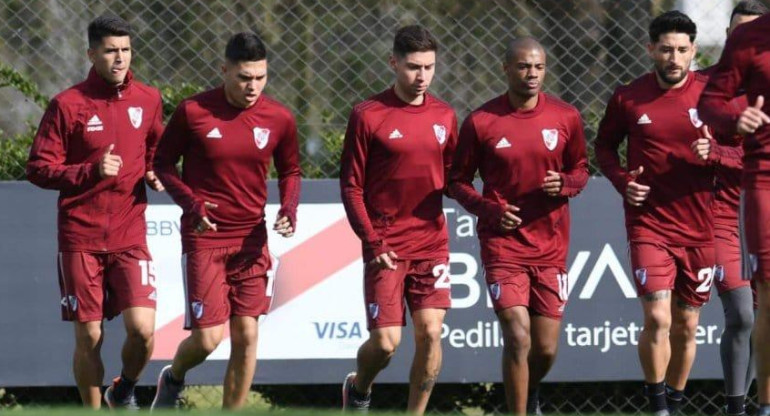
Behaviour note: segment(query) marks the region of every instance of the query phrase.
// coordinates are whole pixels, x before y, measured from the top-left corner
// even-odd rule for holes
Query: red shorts
[[[724,293],[738,288],[750,286],[750,281],[742,278],[741,269],[741,254],[740,239],[738,231],[737,224],[733,227],[717,224],[715,224],[715,235],[714,246],[715,256],[714,283],[720,295]]]
[[[715,255],[713,246],[693,247],[672,246],[662,243],[630,242],[630,254],[637,292],[640,297],[653,292],[664,290],[671,290],[683,301],[689,305],[699,308],[708,302],[714,278],[714,271]]]
[[[397,270],[382,269],[371,262],[365,265],[364,290],[367,313],[368,329],[373,329],[394,326],[406,326],[405,305],[404,298],[411,312],[424,309],[447,309],[451,307],[451,290],[448,259],[441,260],[397,260]]]
[[[516,306],[526,306],[531,313],[561,320],[569,292],[567,274],[564,268],[552,266],[529,266],[506,264],[493,264],[484,266],[486,280],[494,308],[496,312]]]
[[[61,305],[62,319],[66,321],[89,322],[111,319],[129,307],[146,307],[155,309],[156,305],[155,274],[151,256],[146,246],[139,246],[120,252],[113,253],[63,252],[58,253],[58,271],[61,296]]]
[[[273,285],[270,256],[267,245],[260,248],[229,247],[197,250],[183,254],[182,264],[187,304],[185,319],[185,329],[210,327],[224,324],[233,316],[250,316],[257,317],[268,312],[272,296]]]
[[[762,281],[770,281],[770,190],[764,189],[746,189],[744,192],[744,229],[749,260],[751,277]]]

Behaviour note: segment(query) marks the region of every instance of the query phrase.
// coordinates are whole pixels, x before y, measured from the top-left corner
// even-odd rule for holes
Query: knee
[[[441,340],[442,324],[441,322],[422,323],[419,328],[416,328],[416,342],[420,344],[431,346],[440,345]]]
[[[689,317],[683,317],[674,321],[671,326],[670,332],[672,337],[677,337],[689,340],[694,340],[696,333],[698,321],[698,316],[693,317],[687,316]]]
[[[221,342],[224,335],[220,333],[204,332],[200,332],[198,336],[194,338],[199,348],[208,354],[211,354],[218,346]]]
[[[557,353],[557,343],[549,343],[545,344],[537,345],[530,353],[533,358],[541,362],[552,362],[555,360]]]
[[[146,344],[146,345],[151,343],[153,339],[154,335],[154,324],[152,323],[143,324],[137,325],[127,328],[127,337],[136,342]]]
[[[531,338],[529,329],[522,326],[515,326],[505,333],[504,342],[504,346],[508,353],[509,354],[516,356],[529,354],[531,347]]]
[[[644,329],[657,333],[667,333],[671,330],[672,322],[670,313],[662,308],[658,308],[647,313],[645,317]]]
[[[102,333],[101,323],[93,325],[89,323],[81,327],[76,333],[76,347],[82,351],[92,351],[96,350],[98,351],[101,345],[103,332]]]
[[[746,307],[733,311],[733,313],[728,313],[726,321],[726,327],[731,330],[740,332],[749,331],[753,328],[754,322],[754,313],[751,307]]]
[[[258,327],[252,327],[240,328],[236,331],[231,331],[231,341],[234,346],[245,347],[251,346],[257,344],[258,331]]]
[[[373,344],[378,354],[382,356],[387,359],[391,358],[395,353],[400,343],[400,339],[393,337],[386,337],[379,337],[373,340]]]

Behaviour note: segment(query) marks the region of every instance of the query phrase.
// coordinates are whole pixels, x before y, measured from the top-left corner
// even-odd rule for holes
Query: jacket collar
[[[93,66],[92,66],[85,81],[88,88],[91,92],[103,98],[113,98],[120,99],[127,93],[130,91],[133,81],[133,74],[131,70],[127,72],[123,83],[117,87],[108,83],[98,74]]]

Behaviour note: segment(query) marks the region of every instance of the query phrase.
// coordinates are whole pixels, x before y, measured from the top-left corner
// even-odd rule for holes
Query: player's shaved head
[[[509,43],[506,49],[504,57],[504,62],[509,63],[517,56],[519,52],[523,51],[538,50],[545,56],[545,51],[542,45],[535,39],[531,37],[521,37],[513,40]]]

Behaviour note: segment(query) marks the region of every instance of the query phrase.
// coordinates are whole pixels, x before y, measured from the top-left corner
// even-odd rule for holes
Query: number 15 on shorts
[[[140,260],[138,261],[141,273],[141,282],[142,286],[147,286],[156,287],[156,274],[155,267],[154,263],[150,260]]]

